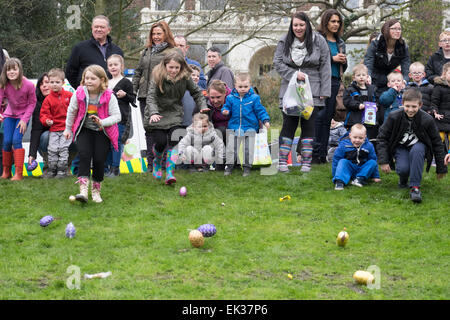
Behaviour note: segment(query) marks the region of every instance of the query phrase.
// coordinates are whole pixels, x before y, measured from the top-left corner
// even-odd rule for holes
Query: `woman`
[[[37,101],[33,112],[29,152],[28,163],[28,170],[32,170],[36,167],[32,163],[37,157],[37,153],[38,149],[44,161],[44,166],[43,171],[45,175],[47,167],[47,149],[49,137],[49,127],[43,126],[40,120],[40,112],[42,104],[46,96],[50,95],[50,90],[49,79],[47,73],[43,73],[39,78],[36,85],[36,95]]]
[[[301,127],[301,172],[309,172],[311,168],[312,152],[312,144],[314,139],[315,131],[314,126],[319,108],[325,106],[325,99],[331,96],[331,73],[330,52],[326,40],[319,34],[313,31],[308,16],[303,12],[296,12],[292,17],[288,33],[279,40],[274,57],[274,66],[276,70],[280,75],[282,79],[279,95],[281,109],[282,101],[289,82],[294,73],[298,70],[297,80],[302,82],[305,78],[305,74],[308,76],[312,91],[315,107],[311,117],[307,120],[298,116],[290,116],[283,113],[283,123],[279,141],[280,148],[279,161],[279,172],[289,172],[287,165],[288,156],[291,149],[293,138],[299,122]]]
[[[160,21],[153,24],[150,29],[146,47],[142,53],[139,62],[132,79],[134,93],[138,98],[142,117],[144,117],[144,113],[150,80],[153,69],[161,62],[165,55],[176,50],[182,54],[180,50],[175,47],[175,43],[173,35],[168,25],[165,21]],[[152,172],[152,165],[154,157],[152,140],[150,135],[146,132],[146,138],[147,150],[146,154],[148,163],[148,172]]]
[[[401,66],[401,70],[404,80],[408,80],[410,60],[408,47],[402,36],[402,30],[400,22],[394,18],[385,22],[381,29],[381,33],[376,39],[371,42],[364,58],[364,63],[367,67],[369,71],[369,76],[371,77],[373,85],[377,86],[376,96],[378,100],[381,94],[388,89],[387,84],[387,75],[393,71],[399,66]],[[382,120],[384,117],[384,110],[380,110],[380,114],[378,115]]]
[[[207,92],[207,108],[200,110],[198,108],[194,108],[193,114],[200,112],[208,114],[210,120],[213,124],[215,129],[220,131],[221,134],[219,134],[222,138],[224,145],[226,145],[226,131],[228,124],[228,120],[230,119],[230,115],[226,116],[222,114],[221,110],[225,102],[227,95],[231,93],[231,89],[227,87],[226,82],[216,79],[211,81],[208,87]],[[224,170],[224,163],[222,164],[216,164],[216,170]]]
[[[341,15],[336,9],[328,9],[323,13],[318,31],[326,40],[330,50],[331,66],[331,96],[325,102],[325,108],[320,108],[316,118],[315,127],[315,134],[316,140],[314,145],[313,158],[313,162],[326,163],[327,150],[330,128],[331,120],[334,116],[336,104],[336,99],[341,83],[341,77],[347,68],[346,50],[345,43],[340,37],[343,32],[343,20]]]

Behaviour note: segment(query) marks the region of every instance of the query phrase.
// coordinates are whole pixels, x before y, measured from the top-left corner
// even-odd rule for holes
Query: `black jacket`
[[[343,101],[344,105],[347,110],[347,116],[345,120],[346,129],[357,123],[362,123],[363,110],[359,110],[359,105],[365,102],[376,102],[376,94],[375,96],[376,88],[374,85],[368,85],[367,88],[368,92],[367,96],[365,95],[361,95],[361,90],[358,86],[354,80],[350,85],[345,91],[343,97]],[[378,111],[377,114],[378,117]]]
[[[428,81],[432,84],[434,84],[434,81],[436,77],[441,77],[442,73],[443,65],[448,62],[450,62],[450,59],[446,59],[444,56],[442,48],[438,48],[440,49],[432,55],[429,59],[426,65],[425,70]]]
[[[36,86],[36,98],[37,98],[35,107],[32,116],[32,120],[30,140],[29,155],[36,159],[42,133],[50,129],[48,126],[43,126],[40,120],[40,111],[45,97],[42,93],[40,89],[43,79],[46,74],[42,74],[38,80]]]
[[[376,86],[379,89],[387,86],[387,75],[396,69],[400,64],[403,77],[406,82],[409,78],[408,75],[409,71],[410,59],[408,47],[404,41],[402,45],[398,40],[395,46],[393,55],[390,61],[388,61],[387,50],[387,45],[383,35],[379,35],[377,39],[371,42],[364,58],[364,63],[367,67],[369,71],[369,74],[372,78],[372,84]]]
[[[94,64],[102,66],[107,73],[108,77],[112,78],[107,70],[106,59],[113,54],[118,54],[123,56],[123,52],[117,45],[113,44],[110,36],[107,36],[108,45],[106,51],[106,58],[104,58],[102,53],[97,45],[97,42],[92,36],[91,39],[80,42],[73,47],[71,54],[66,66],[66,77],[73,88],[76,89],[79,85],[81,81],[83,71],[88,66]]]
[[[426,153],[425,157],[427,161],[427,166],[426,170],[429,171],[434,154],[436,165],[436,173],[447,173],[447,168],[444,164],[445,151],[444,150],[444,145],[441,139],[436,125],[432,116],[420,109],[413,119],[412,127],[420,142],[424,143],[426,147]],[[403,109],[392,111],[380,129],[377,139],[378,160],[379,164],[387,164],[392,163],[396,149],[407,131],[409,126],[409,122],[406,114]]]
[[[419,87],[415,82],[409,82],[405,90],[407,89],[414,88],[419,89],[422,95],[422,100],[423,104],[422,109],[428,113],[432,114],[431,100],[431,96],[433,91],[433,87],[434,87],[427,79],[423,79],[422,83]]]
[[[432,94],[431,101],[431,105],[434,110],[439,114],[443,115],[445,117],[440,120],[435,119],[439,131],[446,132],[450,132],[450,86],[440,77],[435,79],[435,85]]]

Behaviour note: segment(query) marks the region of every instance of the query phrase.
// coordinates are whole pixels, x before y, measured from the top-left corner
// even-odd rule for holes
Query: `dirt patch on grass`
[[[362,286],[352,282],[353,283],[348,283],[347,286],[348,288],[357,293],[362,294],[366,294],[366,293],[362,288]]]

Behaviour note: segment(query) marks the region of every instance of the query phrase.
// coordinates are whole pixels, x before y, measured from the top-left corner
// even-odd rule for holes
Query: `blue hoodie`
[[[228,123],[228,129],[238,131],[237,135],[243,135],[244,132],[251,130],[258,132],[259,128],[259,121],[265,122],[269,122],[270,118],[265,108],[261,103],[259,95],[254,92],[253,88],[252,88],[241,98],[236,89],[233,89],[231,93],[227,96],[225,104],[222,108],[222,112],[227,109],[230,113],[231,117]]]
[[[336,148],[333,159],[332,164],[332,175],[334,178],[338,163],[342,159],[346,159],[359,166],[363,165],[369,160],[373,160],[377,161],[377,156],[373,144],[369,141],[367,137],[359,149],[353,146],[349,136],[349,132],[347,132],[340,140],[339,146]],[[380,178],[378,169],[372,178]]]

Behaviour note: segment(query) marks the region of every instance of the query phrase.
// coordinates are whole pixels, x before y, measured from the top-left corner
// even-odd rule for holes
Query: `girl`
[[[3,156],[3,172],[2,179],[8,179],[11,175],[11,169],[14,156],[14,162],[16,170],[14,176],[11,180],[20,180],[22,179],[25,150],[22,146],[22,140],[23,136],[26,131],[28,122],[33,112],[36,102],[36,97],[34,84],[23,76],[23,70],[21,61],[16,58],[11,58],[6,61],[0,77],[0,102],[5,98],[9,101],[6,108],[0,106],[0,121],[4,121],[4,137],[2,154]]]
[[[297,75],[297,81],[305,81],[305,74],[308,75],[314,100],[314,110],[310,118],[307,120],[298,116],[294,116],[283,114],[283,123],[279,141],[279,172],[289,172],[287,164],[288,157],[297,127],[300,121],[301,131],[300,151],[301,157],[301,172],[307,172],[311,171],[312,152],[315,133],[314,125],[317,114],[321,108],[325,107],[325,99],[331,96],[331,72],[330,51],[327,43],[323,36],[313,31],[309,18],[304,12],[296,12],[292,17],[288,33],[279,40],[274,57],[274,66],[276,70],[280,75],[282,79],[279,93],[280,107],[282,107],[283,97],[287,89],[289,81],[295,72],[299,71]]]
[[[100,203],[102,200],[100,195],[101,183],[104,177],[104,166],[111,143],[116,151],[118,148],[118,141],[119,133],[117,124],[121,119],[120,111],[117,100],[112,91],[108,89],[108,78],[103,68],[98,65],[90,65],[84,71],[82,75],[81,85],[77,88],[76,92],[72,97],[68,108],[64,136],[68,139],[72,137],[76,142],[79,155],[78,183],[80,184],[80,194],[76,195],[77,200],[83,202],[88,202],[88,196],[89,180],[91,165],[91,159],[93,164],[92,183],[92,198],[94,202]]]
[[[144,126],[146,130],[152,137],[154,145],[153,176],[157,179],[162,179],[162,160],[164,152],[167,146],[166,163],[166,176],[165,183],[169,185],[176,182],[173,172],[178,155],[175,146],[179,141],[172,138],[172,134],[177,129],[181,129],[183,118],[183,107],[181,101],[187,89],[195,101],[197,107],[201,110],[206,108],[206,103],[200,88],[195,84],[191,78],[192,71],[185,61],[184,57],[177,52],[173,52],[166,55],[159,65],[154,68],[148,94],[144,117]]]
[[[121,114],[121,120],[118,125],[119,134],[118,141],[118,151],[115,151],[111,148],[106,161],[107,177],[115,177],[119,175],[119,169],[120,161],[123,149],[123,142],[127,140],[129,135],[130,129],[132,126],[130,108],[130,102],[134,107],[138,107],[133,103],[136,97],[133,91],[133,86],[130,80],[124,77],[123,70],[124,72],[124,60],[122,56],[114,54],[108,58],[107,62],[108,70],[113,77],[108,84],[108,88],[112,90],[118,99],[118,102]]]

